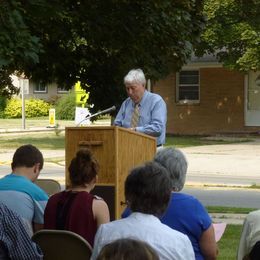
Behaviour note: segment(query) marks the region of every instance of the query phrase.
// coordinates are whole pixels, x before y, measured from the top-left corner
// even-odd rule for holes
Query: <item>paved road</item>
[[[241,207],[256,208],[260,208],[260,190],[256,189],[256,190],[251,189],[231,188],[230,187],[226,188],[207,187],[199,186],[194,187],[190,186],[186,186],[183,191],[196,197],[206,206],[220,206]],[[64,166],[60,166],[55,164],[51,164],[47,163],[41,173],[40,178],[49,178],[58,180],[61,184],[64,189],[65,178],[64,175],[65,170]],[[5,174],[10,172],[10,166],[6,165],[0,167],[0,177],[5,175]]]
[[[260,189],[248,189],[234,188],[230,188],[202,187],[195,187],[197,188],[190,187],[186,187],[183,191],[194,196],[200,200],[204,206],[221,206],[249,208],[260,208]]]

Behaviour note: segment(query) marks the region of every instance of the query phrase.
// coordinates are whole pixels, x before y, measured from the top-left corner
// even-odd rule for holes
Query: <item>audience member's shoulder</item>
[[[150,95],[154,100],[159,101],[164,99],[159,95],[159,94],[151,92],[147,92],[149,96]]]
[[[48,200],[48,196],[46,192],[38,186],[36,184],[32,183],[31,184],[30,188],[29,186],[29,191],[28,191],[29,193],[34,199],[39,200]]]
[[[186,235],[176,230],[171,228],[167,225],[162,223],[162,224],[161,228],[164,234],[169,236],[172,237],[180,239],[186,240],[189,238]]]
[[[93,199],[99,200],[103,200],[103,198],[96,195],[92,196],[95,198]]]
[[[55,200],[59,199],[65,191],[60,191],[62,192],[58,192],[54,194],[53,194],[49,197],[48,201]]]
[[[260,223],[260,210],[255,210],[257,211],[253,211],[248,214],[247,219],[247,220],[256,222]]]
[[[192,202],[199,202],[199,200],[195,197],[192,195],[185,193],[180,192],[176,192],[175,194],[174,192],[173,200],[188,200]]]
[[[163,226],[167,226],[163,229],[161,233],[165,240],[169,241],[169,246],[171,246],[177,249],[178,250],[185,250],[183,249],[190,251],[190,250],[193,251],[192,248],[190,240],[187,235],[171,228],[166,225]]]

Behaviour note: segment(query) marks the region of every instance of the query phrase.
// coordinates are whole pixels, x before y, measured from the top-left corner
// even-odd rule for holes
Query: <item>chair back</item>
[[[37,179],[34,183],[37,185],[42,189],[50,196],[61,191],[61,186],[59,182],[53,179]]]
[[[49,230],[41,230],[37,232],[33,235],[32,240],[39,245],[43,252],[44,260],[59,260],[57,259],[68,260],[74,259],[81,260],[86,260],[90,259],[92,252],[92,248],[88,242],[83,238],[79,235],[73,232],[64,230]]]

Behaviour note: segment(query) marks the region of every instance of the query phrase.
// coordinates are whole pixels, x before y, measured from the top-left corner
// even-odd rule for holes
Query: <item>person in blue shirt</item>
[[[198,260],[217,259],[218,250],[215,238],[214,228],[210,217],[206,210],[199,200],[188,194],[182,193],[180,192],[183,188],[185,182],[187,169],[187,161],[184,155],[180,150],[172,148],[163,148],[156,153],[154,160],[168,170],[171,179],[172,191],[171,198],[167,210],[160,218],[161,222],[174,229],[187,235],[191,241],[195,255],[195,259]],[[123,212],[122,217],[124,218],[131,214],[129,207]]]
[[[43,228],[43,222],[44,210],[48,200],[48,195],[43,190],[33,183],[38,177],[44,162],[42,153],[35,146],[28,144],[20,147],[15,151],[11,165],[12,173],[0,179],[0,201],[13,211],[17,213],[22,219],[27,228],[27,231],[30,236],[38,230]]]
[[[128,72],[124,79],[124,82],[128,96],[128,98],[123,102],[114,122],[114,125],[119,126],[143,133],[153,136],[157,138],[157,147],[162,146],[165,142],[166,127],[167,117],[167,109],[166,104],[160,95],[153,93],[149,92],[145,89],[146,83],[145,75],[141,69],[133,69]],[[138,106],[138,114],[137,125],[132,125],[132,116],[136,106]]]

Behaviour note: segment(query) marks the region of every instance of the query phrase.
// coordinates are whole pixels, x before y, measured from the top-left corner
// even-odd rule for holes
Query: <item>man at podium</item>
[[[144,73],[141,69],[133,69],[128,72],[124,79],[124,82],[128,96],[128,98],[123,102],[113,124],[119,126],[126,128],[130,128],[131,130],[147,134],[153,136],[157,138],[157,147],[162,146],[165,142],[166,127],[167,115],[167,110],[166,105],[164,101],[160,95],[153,93],[149,92],[145,89],[146,81]]]

